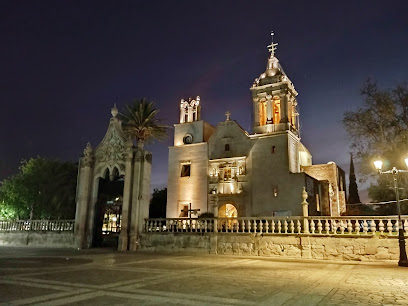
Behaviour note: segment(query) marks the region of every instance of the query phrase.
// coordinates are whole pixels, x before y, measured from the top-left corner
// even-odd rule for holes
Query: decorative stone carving
[[[123,139],[114,128],[109,128],[104,140],[101,144],[97,149],[96,153],[96,157],[97,161],[102,162],[106,162],[110,164],[120,161],[124,159],[124,154],[126,151],[126,147]]]
[[[93,161],[93,149],[90,143],[88,142],[85,149],[84,150],[84,154],[82,166],[91,166],[91,165]]]

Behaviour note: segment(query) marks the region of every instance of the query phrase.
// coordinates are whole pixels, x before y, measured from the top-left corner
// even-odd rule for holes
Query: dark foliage
[[[149,210],[149,218],[166,218],[167,195],[167,188],[163,188],[165,189],[154,189],[150,203]]]

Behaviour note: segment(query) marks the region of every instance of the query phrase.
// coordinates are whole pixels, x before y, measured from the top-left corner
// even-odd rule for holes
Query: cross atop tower
[[[277,48],[278,43],[273,43],[274,32],[272,30],[271,34],[272,40],[271,44],[267,46],[269,52],[271,52],[271,58],[274,57],[275,51]]]
[[[231,114],[228,110],[225,114],[226,116],[226,121],[230,121],[230,118]]]

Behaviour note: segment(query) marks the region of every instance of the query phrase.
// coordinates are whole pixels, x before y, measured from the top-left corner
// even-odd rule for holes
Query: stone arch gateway
[[[118,113],[117,107],[113,107],[111,111],[112,116],[105,136],[99,145],[94,150],[88,142],[84,152],[84,156],[80,158],[77,185],[75,227],[75,243],[78,248],[91,248],[94,237],[94,225],[95,206],[98,196],[99,181],[108,171],[124,177],[123,200],[121,223],[121,231],[119,236],[118,251],[137,250],[139,237],[142,230],[144,218],[148,218],[150,191],[151,163],[152,159],[151,153],[145,150],[140,146],[134,146],[132,140],[123,132],[121,121],[116,117]]]

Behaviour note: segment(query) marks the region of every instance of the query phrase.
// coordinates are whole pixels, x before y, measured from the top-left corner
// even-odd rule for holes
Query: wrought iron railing
[[[74,228],[75,220],[16,220],[14,221],[0,221],[0,232],[9,232],[30,231],[69,231],[73,232]]]

